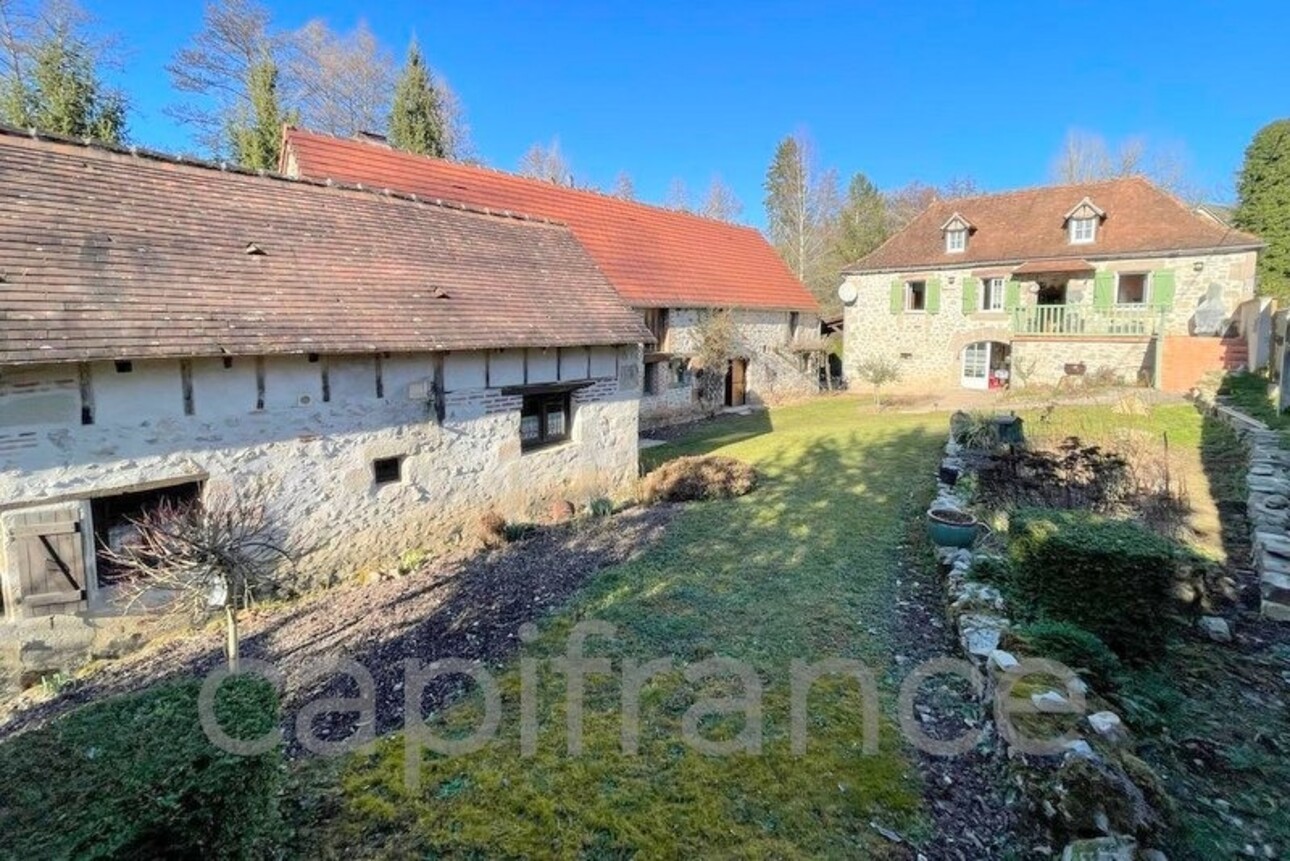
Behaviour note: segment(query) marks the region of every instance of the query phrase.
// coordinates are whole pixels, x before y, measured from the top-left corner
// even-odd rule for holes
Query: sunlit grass
[[[853,400],[831,399],[721,423],[675,444],[648,450],[649,465],[684,454],[717,451],[753,462],[762,477],[758,490],[741,499],[691,504],[675,518],[662,542],[636,560],[602,573],[568,605],[541,621],[539,638],[520,653],[539,662],[537,753],[520,756],[518,660],[496,670],[506,708],[499,738],[483,750],[457,759],[424,755],[420,790],[410,794],[404,785],[404,738],[396,736],[334,768],[318,766],[317,781],[334,781],[335,811],[311,827],[315,853],[355,856],[486,858],[770,858],[883,857],[891,846],[871,828],[871,821],[915,836],[926,830],[917,780],[885,702],[879,753],[863,753],[860,693],[853,682],[822,680],[810,701],[811,742],[804,756],[793,756],[789,743],[789,661],[859,657],[881,678],[890,668],[900,538],[931,492],[936,452],[943,438],[944,416],[862,415]],[[685,682],[679,667],[718,654],[751,663],[764,686],[762,754],[702,755],[682,742],[680,720],[699,697],[740,695],[742,685],[727,677]],[[612,658],[614,675],[588,678],[582,756],[567,755],[563,677],[549,660],[563,653],[572,626],[588,618],[615,625],[614,639],[588,639],[588,654]],[[642,686],[640,747],[635,757],[621,751],[620,673],[624,660],[646,661],[670,656],[676,667]],[[470,727],[480,715],[481,698],[470,697],[431,721],[437,732]],[[699,726],[705,738],[730,740],[745,728],[742,714],[705,719]]]

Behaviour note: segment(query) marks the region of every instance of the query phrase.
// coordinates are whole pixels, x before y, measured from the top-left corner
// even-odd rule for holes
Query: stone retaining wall
[[[1213,411],[1233,427],[1249,448],[1250,463],[1246,481],[1248,491],[1247,512],[1252,532],[1252,562],[1260,577],[1261,613],[1267,618],[1282,622],[1290,622],[1290,452],[1284,448],[1281,433],[1268,429],[1265,424],[1229,406],[1219,405]]]

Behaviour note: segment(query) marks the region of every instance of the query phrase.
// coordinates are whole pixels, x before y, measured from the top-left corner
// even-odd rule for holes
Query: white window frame
[[[1114,302],[1115,306],[1132,307],[1142,307],[1150,304],[1152,283],[1152,277],[1150,272],[1117,272],[1115,279],[1115,289]],[[1124,276],[1139,276],[1143,276],[1143,297],[1141,302],[1122,302],[1120,292],[1121,286],[1120,279]]]
[[[982,287],[980,298],[980,310],[984,312],[998,312],[1004,310],[1005,279],[1001,277],[987,277],[981,279]]]
[[[921,314],[926,312],[928,281],[925,279],[913,279],[905,282],[904,297],[904,309],[905,313]],[[912,308],[912,298],[914,294],[913,284],[923,284],[923,308]]]
[[[1071,218],[1069,228],[1069,240],[1071,244],[1089,244],[1095,242],[1097,230],[1097,216],[1083,218]],[[1088,226],[1087,236],[1083,235],[1082,226]]]
[[[946,250],[947,253],[962,253],[966,251],[967,237],[968,230],[965,228],[948,229],[945,234]]]

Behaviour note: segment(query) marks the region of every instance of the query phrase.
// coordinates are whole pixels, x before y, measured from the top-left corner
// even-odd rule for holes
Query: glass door
[[[964,388],[987,389],[989,384],[989,375],[991,352],[991,341],[973,342],[963,349],[961,384]]]

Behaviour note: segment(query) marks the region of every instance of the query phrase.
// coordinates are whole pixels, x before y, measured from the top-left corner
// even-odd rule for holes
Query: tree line
[[[267,9],[253,0],[209,0],[201,27],[165,66],[178,99],[165,113],[189,129],[203,154],[254,169],[275,170],[279,163],[282,124],[287,123],[342,137],[364,132],[382,135],[397,149],[448,159],[475,162],[463,105],[444,77],[430,66],[413,37],[401,66],[362,21],[350,32],[336,32],[319,19],[292,30],[275,26]],[[106,82],[105,73],[121,67],[123,48],[72,0],[0,0],[0,122],[61,135],[120,143],[128,140],[129,96]],[[937,188],[917,181],[883,192],[861,172],[851,176],[844,189],[836,170],[820,166],[808,135],[800,133],[785,137],[776,148],[764,181],[767,234],[789,267],[832,312],[838,307],[835,292],[840,268],[867,255],[932,202],[981,193],[971,178],[956,179]],[[1263,237],[1270,247],[1260,256],[1261,292],[1290,298],[1290,120],[1280,120],[1261,130],[1248,149],[1239,180],[1234,223]],[[1207,195],[1191,177],[1184,147],[1152,144],[1139,135],[1113,144],[1098,135],[1073,129],[1051,162],[1049,179],[1054,182],[1079,183],[1130,175],[1145,176],[1190,204]],[[672,180],[662,205],[731,222],[741,220],[744,204],[720,175],[714,175],[703,193],[694,198],[682,179]],[[583,187],[557,140],[532,145],[518,163],[519,174],[566,186]],[[630,201],[636,195],[630,175],[622,171],[605,193]]]
[[[165,113],[189,129],[203,154],[254,169],[277,169],[283,123],[299,124],[324,133],[347,136],[364,131],[386,136],[393,147],[449,159],[470,159],[472,151],[462,105],[446,80],[429,66],[413,38],[401,67],[363,22],[349,32],[335,32],[319,19],[292,31],[275,27],[267,9],[252,0],[213,0],[205,6],[202,26],[165,66],[179,98]],[[104,82],[104,72],[120,65],[121,50],[73,0],[0,0],[0,118],[6,123],[74,137],[87,137],[118,144],[127,141],[128,96]]]

